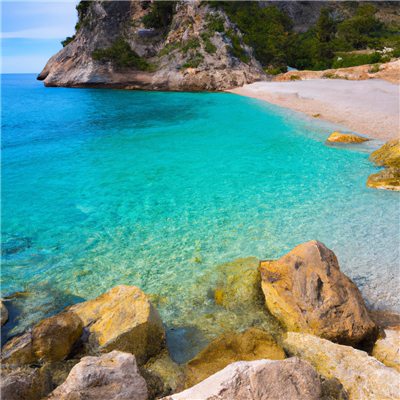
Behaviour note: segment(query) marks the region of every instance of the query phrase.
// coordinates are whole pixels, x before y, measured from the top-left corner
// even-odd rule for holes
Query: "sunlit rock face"
[[[146,29],[142,19],[152,11],[153,3],[134,1],[121,1],[111,2],[93,1],[80,16],[81,23],[75,39],[50,59],[38,77],[47,86],[118,88],[132,90],[219,91],[266,79],[266,75],[258,62],[254,59],[251,48],[244,44],[241,33],[222,11],[217,11],[199,1],[177,2],[173,5],[173,16],[167,27]],[[230,39],[221,32],[214,30],[210,24],[213,19],[219,21],[221,30],[231,32],[237,37],[243,52],[243,57],[232,55]],[[115,49],[111,59],[96,57],[96,51]],[[128,58],[121,58],[121,53],[128,54]],[[129,60],[135,59],[134,66]]]

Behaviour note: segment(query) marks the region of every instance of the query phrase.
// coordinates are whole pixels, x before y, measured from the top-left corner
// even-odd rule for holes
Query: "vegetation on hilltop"
[[[347,19],[337,16],[342,15],[332,8],[322,9],[317,24],[301,35],[293,32],[293,22],[284,11],[279,9],[274,5],[263,8],[255,1],[208,1],[203,3],[217,10],[221,10],[236,24],[242,35],[233,30],[225,31],[224,20],[218,12],[207,17],[206,31],[197,39],[189,42],[182,49],[185,54],[190,50],[193,55],[190,65],[198,65],[201,59],[196,49],[200,46],[200,40],[204,41],[204,50],[210,54],[216,53],[216,48],[210,40],[217,31],[225,36],[228,50],[231,54],[247,63],[250,57],[242,46],[244,42],[253,49],[255,57],[270,74],[285,72],[287,65],[299,69],[322,70],[332,68],[348,67],[366,64],[375,64],[387,61],[392,57],[400,57],[400,26],[392,22],[390,26],[376,17],[376,6],[366,2],[348,2],[352,12],[345,15]],[[121,39],[107,50],[97,50],[94,54],[94,59],[114,61],[121,67],[135,66],[141,69],[151,69],[150,65],[136,55],[125,41]],[[176,9],[176,1],[156,1],[151,6],[151,10],[142,20],[145,27],[163,30],[170,28]],[[75,28],[77,33],[82,25],[88,22],[88,12],[91,1],[80,1],[76,7],[79,19]],[[76,34],[61,42],[65,46],[75,39]],[[388,54],[380,53],[386,46],[395,49]],[[360,50],[367,50],[368,54],[355,54]],[[150,7],[150,1],[142,7]]]

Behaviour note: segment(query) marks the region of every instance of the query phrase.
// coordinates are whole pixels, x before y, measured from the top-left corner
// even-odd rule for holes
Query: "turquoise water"
[[[368,175],[379,170],[367,160],[368,152],[327,147],[323,144],[335,127],[257,100],[221,93],[162,93],[46,88],[31,75],[2,75],[2,295],[25,290],[33,294],[20,301],[18,324],[12,334],[48,313],[56,311],[66,305],[96,296],[119,284],[136,285],[159,300],[157,306],[167,326],[180,325],[192,311],[207,313],[213,306],[211,301],[195,303],[209,289],[200,282],[211,282],[219,264],[250,256],[265,259],[277,258],[301,243],[313,239],[321,240],[336,253],[343,271],[355,281],[370,306],[380,309],[399,310],[399,193],[369,189],[365,184]]]

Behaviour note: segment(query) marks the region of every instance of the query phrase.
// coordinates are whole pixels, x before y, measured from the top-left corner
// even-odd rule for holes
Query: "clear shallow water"
[[[369,189],[365,185],[367,176],[378,170],[367,160],[368,152],[327,147],[323,144],[334,128],[333,124],[316,121],[257,100],[226,94],[157,93],[46,88],[31,75],[2,75],[2,295],[25,289],[34,293],[24,301],[16,332],[48,312],[54,312],[71,303],[94,297],[119,284],[137,285],[154,298],[166,326],[178,326],[197,318],[192,313],[209,313],[215,306],[211,300],[198,301],[209,289],[210,282],[218,280],[219,264],[250,256],[265,259],[277,258],[301,243],[313,239],[321,240],[336,253],[343,271],[356,282],[369,305],[382,309],[399,310],[399,193]]]

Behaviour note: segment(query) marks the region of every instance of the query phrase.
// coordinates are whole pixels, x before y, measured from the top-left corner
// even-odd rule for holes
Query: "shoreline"
[[[399,86],[382,80],[349,81],[345,80],[313,79],[302,81],[276,82],[258,82],[233,89],[226,92],[265,101],[269,103],[303,113],[311,117],[325,120],[345,126],[350,130],[370,137],[377,140],[386,141],[399,137]]]

